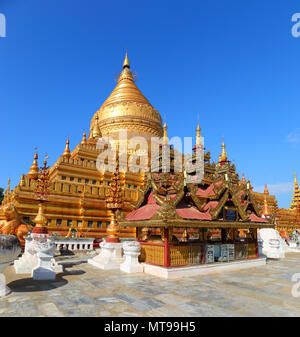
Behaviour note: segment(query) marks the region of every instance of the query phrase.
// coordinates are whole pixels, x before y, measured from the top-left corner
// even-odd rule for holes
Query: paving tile
[[[156,299],[164,303],[171,305],[177,305],[191,301],[191,299],[189,298],[176,295],[169,293],[165,293],[167,294],[160,294],[155,296],[155,300]]]
[[[300,317],[300,298],[291,297],[291,289],[294,284],[291,280],[292,275],[300,270],[300,260],[297,254],[288,254],[285,260],[277,261],[268,261],[266,266],[215,275],[182,278],[177,280],[163,280],[145,274],[133,275],[124,274],[120,271],[105,271],[99,270],[85,262],[90,256],[83,253],[73,256],[60,256],[56,258],[67,267],[65,272],[54,281],[30,283],[28,276],[16,275],[11,265],[5,271],[9,283],[18,280],[18,288],[14,287],[15,292],[4,298],[0,298],[0,317],[6,317],[73,316],[78,317],[109,317],[113,316],[126,317],[140,316],[151,317],[213,317],[217,316],[236,317],[276,317],[280,316],[287,317],[291,316]],[[21,282],[24,277],[24,286]]]

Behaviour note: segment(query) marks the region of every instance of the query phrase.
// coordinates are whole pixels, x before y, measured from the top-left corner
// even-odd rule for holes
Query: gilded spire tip
[[[130,68],[130,65],[127,52],[127,47],[126,49],[126,53],[125,58],[123,64],[123,69],[126,68]]]

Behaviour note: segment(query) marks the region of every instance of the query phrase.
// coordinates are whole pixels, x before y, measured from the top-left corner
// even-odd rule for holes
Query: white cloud
[[[292,182],[284,182],[282,183],[267,185],[269,192],[272,195],[280,195],[289,194],[293,193],[294,185],[294,183]],[[265,186],[256,186],[258,187],[254,187],[254,191],[256,191],[262,193],[264,192]]]
[[[287,137],[287,141],[290,143],[300,143],[300,129],[297,129],[289,133]]]

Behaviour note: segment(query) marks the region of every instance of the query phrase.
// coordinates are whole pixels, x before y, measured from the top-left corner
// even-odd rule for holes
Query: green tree
[[[0,205],[2,203],[4,196],[4,189],[2,188],[0,188]]]

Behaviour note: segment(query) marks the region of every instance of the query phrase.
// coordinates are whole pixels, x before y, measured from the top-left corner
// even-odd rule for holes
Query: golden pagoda
[[[117,84],[109,96],[92,118],[88,135],[84,132],[81,141],[71,150],[69,137],[64,147],[62,145],[62,154],[49,169],[49,193],[47,197],[47,202],[43,206],[43,213],[48,222],[47,226],[50,233],[55,232],[65,237],[71,228],[80,228],[83,236],[101,238],[107,236],[107,228],[111,222],[111,211],[107,206],[107,197],[114,173],[106,171],[102,174],[98,170],[96,164],[98,156],[105,150],[97,148],[98,139],[108,136],[116,140],[118,140],[120,131],[126,130],[128,139],[134,136],[145,137],[149,142],[152,137],[161,137],[166,144],[168,143],[167,124],[163,125],[161,116],[137,87],[130,66],[127,52]],[[32,224],[39,210],[39,202],[36,198],[37,179],[38,173],[38,156],[36,152],[28,174],[23,174],[19,184],[10,192],[10,186],[6,192],[7,197],[3,202],[3,206],[9,202],[13,204],[24,223]],[[144,189],[148,182],[147,174],[140,172],[122,171],[122,212],[125,216],[135,208],[144,196]],[[211,162],[211,156],[209,151],[204,153],[204,173],[203,184],[209,187],[216,178],[221,179],[228,177],[231,182],[236,183],[240,181],[234,165],[228,159],[223,140],[219,163]],[[129,227],[121,227],[118,236],[123,237],[136,237],[135,228]],[[196,146],[201,144],[201,130],[198,122],[196,141]],[[274,196],[267,197],[270,212],[273,213]],[[264,194],[253,192],[258,198],[262,212]],[[2,207],[0,211],[0,221],[6,218]]]
[[[290,208],[292,209],[296,209],[297,205],[300,204],[300,194],[299,185],[298,185],[296,173],[294,175],[294,190],[292,199],[291,206]]]
[[[147,139],[150,140],[151,137],[162,137],[163,134],[162,121],[160,114],[149,102],[139,89],[135,83],[133,74],[130,70],[130,66],[127,53],[127,51],[123,65],[123,69],[119,77],[117,85],[110,95],[105,101],[99,110],[95,114],[91,122],[89,138],[92,138],[95,127],[98,125],[103,137],[108,136],[115,139],[119,139],[119,130],[126,130],[129,138],[138,135]]]
[[[290,208],[286,209],[282,208],[277,210],[276,215],[276,223],[277,221],[276,229],[285,237],[289,235],[295,230],[300,230],[300,195],[299,186],[297,180],[296,174],[294,174],[294,190]]]

